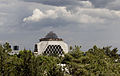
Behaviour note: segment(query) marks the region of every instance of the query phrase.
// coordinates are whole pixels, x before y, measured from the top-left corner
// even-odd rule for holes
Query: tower
[[[64,39],[58,38],[58,36],[56,34],[51,31],[51,32],[48,33],[45,37],[46,38],[41,38],[39,42],[40,43],[36,43],[34,49],[35,47],[34,52],[34,54],[40,55],[41,54],[45,54],[49,55],[52,54],[63,55],[63,53],[68,53],[68,45],[62,40]]]

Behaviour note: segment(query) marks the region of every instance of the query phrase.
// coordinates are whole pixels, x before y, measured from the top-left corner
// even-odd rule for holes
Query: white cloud
[[[94,17],[87,15],[82,15],[80,18],[80,22],[83,23],[103,23],[104,21],[104,19],[100,19],[99,17]]]
[[[87,14],[93,16],[106,17],[104,18],[108,17],[111,18],[114,17],[118,17],[116,16],[120,17],[119,11],[120,13],[120,11],[112,10],[104,8],[78,8],[80,7],[76,8],[76,10],[77,10],[81,13]]]
[[[55,19],[60,18],[66,21],[80,23],[103,23],[104,21],[104,19],[98,17],[92,16],[88,14],[82,13],[86,10],[82,10],[78,9],[77,12],[75,12],[71,10],[67,10],[66,7],[57,7],[53,10],[47,10],[44,12],[39,9],[37,9],[33,10],[33,15],[25,18],[22,20],[25,22],[30,21],[35,22],[39,22],[40,20],[49,18],[50,19]]]
[[[26,18],[25,17],[23,21],[25,22],[28,21],[38,21],[45,18],[49,18],[53,19],[57,18],[57,15],[54,10],[48,10],[44,12],[40,11],[42,10],[36,9],[33,11],[33,15]]]
[[[96,24],[101,23],[105,23],[111,21],[111,20],[116,21],[116,19],[120,19],[120,11],[111,10],[103,8],[82,8],[78,7],[75,9],[71,10],[67,10],[67,7],[55,7],[55,8],[50,10],[46,10],[42,11],[43,10],[37,9],[33,10],[33,12],[32,16],[27,17],[23,19],[24,22],[28,22],[29,21],[34,22],[38,22],[42,20],[42,19],[46,20],[44,19],[54,19],[52,20],[60,18],[61,19],[68,22],[81,23],[88,23],[86,24],[93,23],[98,23]]]
[[[91,7],[94,7],[92,3],[89,1],[79,1],[80,5],[82,5],[84,7],[89,7],[87,8]]]

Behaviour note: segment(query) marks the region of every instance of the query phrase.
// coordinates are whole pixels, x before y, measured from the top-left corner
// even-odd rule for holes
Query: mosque
[[[60,55],[60,56],[64,54],[64,53],[68,53],[68,45],[62,40],[64,39],[58,38],[58,36],[56,34],[51,31],[51,32],[48,33],[45,37],[40,39],[38,43],[35,44],[34,50],[34,54],[36,55],[47,54],[47,55],[54,54]]]

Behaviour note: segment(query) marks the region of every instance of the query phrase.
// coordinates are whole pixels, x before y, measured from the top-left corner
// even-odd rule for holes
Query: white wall
[[[60,45],[64,52],[64,53],[68,53],[68,46],[65,42],[61,41],[42,41],[38,43],[37,44],[38,50],[38,54],[42,54],[46,49],[48,46],[49,45]]]

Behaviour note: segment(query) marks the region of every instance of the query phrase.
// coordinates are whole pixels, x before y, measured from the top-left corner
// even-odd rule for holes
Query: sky
[[[93,45],[97,45],[98,47],[109,46],[113,46],[113,48],[117,48],[120,49],[120,34],[119,36],[120,28],[120,0],[0,0],[0,43],[8,42],[12,45],[18,45],[23,48],[29,49],[33,49],[35,43],[39,42],[39,39],[44,37],[49,31],[53,31],[57,34],[59,38],[63,38],[63,39],[69,46],[73,45],[71,46],[77,45],[82,46],[82,50],[86,51],[87,50],[93,47]]]

